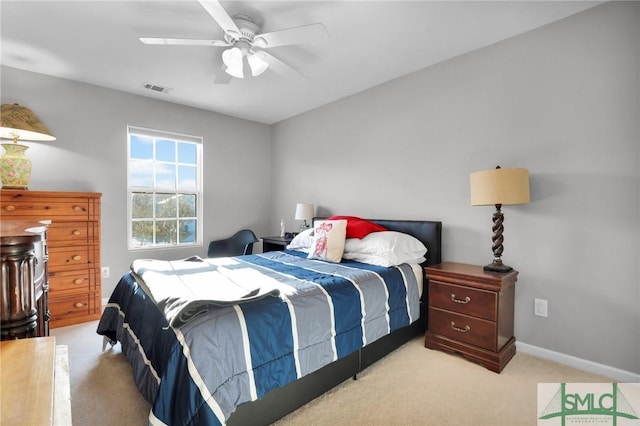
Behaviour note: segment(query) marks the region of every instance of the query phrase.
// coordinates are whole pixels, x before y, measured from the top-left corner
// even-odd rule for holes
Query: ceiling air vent
[[[146,89],[161,93],[168,93],[172,90],[171,88],[167,88],[160,86],[148,83],[144,83],[143,86]]]

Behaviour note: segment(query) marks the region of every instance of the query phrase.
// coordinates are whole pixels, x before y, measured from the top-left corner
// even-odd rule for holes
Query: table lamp
[[[470,184],[471,202],[472,206],[485,205],[495,205],[496,210],[493,215],[493,243],[492,247],[494,258],[492,263],[485,266],[483,270],[504,273],[514,269],[502,263],[503,243],[503,226],[504,216],[501,210],[502,205],[528,204],[530,200],[529,181],[529,174],[527,169],[517,168],[503,169],[498,166],[492,170],[475,172],[470,175]]]
[[[27,189],[31,175],[31,161],[25,154],[27,146],[18,144],[18,140],[41,141],[52,141],[56,140],[49,130],[30,109],[16,104],[3,104],[0,108],[0,138],[12,139],[14,143],[2,143],[5,153],[0,159],[0,178],[4,189]]]
[[[303,220],[304,224],[300,226],[300,233],[311,226],[307,224],[307,220],[311,221],[313,219],[314,211],[314,205],[309,203],[298,203],[296,207],[295,216],[295,220]]]

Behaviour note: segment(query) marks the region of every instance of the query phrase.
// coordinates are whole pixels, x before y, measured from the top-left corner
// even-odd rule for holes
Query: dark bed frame
[[[283,387],[272,390],[259,400],[243,404],[229,417],[228,425],[266,425],[272,423],[297,409],[351,377],[355,379],[357,374],[375,362],[418,335],[423,334],[426,328],[427,311],[426,290],[427,281],[423,271],[424,288],[421,303],[421,319],[408,326],[394,332],[361,349]],[[423,266],[433,265],[441,262],[441,241],[442,223],[438,221],[394,220],[370,220],[391,230],[410,234],[424,243],[428,250]]]

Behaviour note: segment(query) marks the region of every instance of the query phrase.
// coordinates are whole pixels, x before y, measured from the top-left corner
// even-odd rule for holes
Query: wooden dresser
[[[48,260],[50,328],[64,326],[92,320],[99,319],[101,312],[100,237],[101,221],[101,194],[85,192],[63,192],[20,190],[4,190],[0,191],[0,210],[3,221],[8,219],[33,221],[50,220],[47,241],[49,256]]]
[[[516,352],[514,332],[514,293],[518,272],[512,271],[507,273],[485,272],[481,266],[450,262],[445,262],[425,268],[426,275],[428,279],[428,330],[425,337],[425,347],[433,349],[437,349],[452,353],[457,353],[468,359],[476,362],[495,372],[500,372]]]

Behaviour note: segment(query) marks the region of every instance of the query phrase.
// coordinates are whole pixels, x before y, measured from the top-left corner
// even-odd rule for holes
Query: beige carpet
[[[537,421],[537,382],[611,382],[611,379],[588,373],[518,352],[500,375],[459,357],[424,348],[422,338],[416,338],[361,373],[356,381],[349,380],[279,421],[277,425],[412,425],[535,425]],[[56,343],[68,346],[73,424],[77,426],[86,425],[146,425],[150,406],[138,392],[133,382],[131,369],[118,344],[102,353],[102,337],[96,334],[97,321],[52,330]]]

